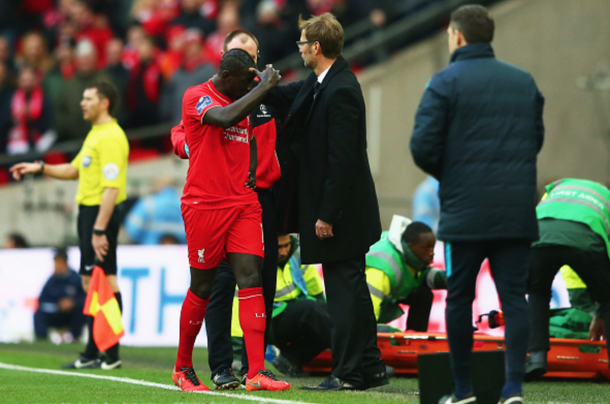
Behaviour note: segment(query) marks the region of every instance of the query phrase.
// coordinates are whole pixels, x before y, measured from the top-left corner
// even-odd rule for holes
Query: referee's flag
[[[119,342],[124,333],[119,305],[102,269],[96,265],[93,270],[91,281],[89,287],[83,312],[87,315],[94,317],[93,334],[94,341],[100,351],[105,351],[112,346]]]

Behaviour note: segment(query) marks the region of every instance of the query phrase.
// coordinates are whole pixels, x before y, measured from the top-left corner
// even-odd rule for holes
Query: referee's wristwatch
[[[105,230],[102,230],[94,228],[93,229],[92,231],[94,235],[99,235],[97,236],[105,235]]]

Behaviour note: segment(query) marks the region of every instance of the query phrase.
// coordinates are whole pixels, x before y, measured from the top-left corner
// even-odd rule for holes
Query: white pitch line
[[[168,390],[183,391],[177,387],[172,385],[150,382],[122,377],[106,376],[93,374],[64,371],[48,369],[43,369],[12,365],[0,362],[0,369],[21,371],[69,376],[81,377],[106,380],[150,387],[154,387]],[[238,399],[265,403],[286,404],[314,404],[297,401],[276,399],[252,396],[243,394],[235,394],[207,391],[202,392],[193,392],[207,395],[222,396]]]

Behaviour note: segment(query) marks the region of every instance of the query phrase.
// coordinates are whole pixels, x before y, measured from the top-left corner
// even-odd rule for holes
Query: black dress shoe
[[[357,387],[334,376],[335,375],[329,375],[320,385],[314,386],[307,386],[301,387],[301,390],[312,391],[328,391],[351,390],[358,390]]]
[[[387,371],[382,372],[370,375],[363,375],[363,385],[359,388],[362,390],[378,387],[389,384],[389,376]],[[391,370],[395,370],[390,367]]]
[[[530,381],[539,378],[547,372],[547,351],[532,351],[528,356],[526,360],[526,367],[525,380]]]

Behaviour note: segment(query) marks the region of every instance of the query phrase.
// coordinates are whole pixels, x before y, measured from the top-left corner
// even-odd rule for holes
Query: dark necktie
[[[319,81],[316,81],[314,87],[314,100],[317,96],[321,85]]]

